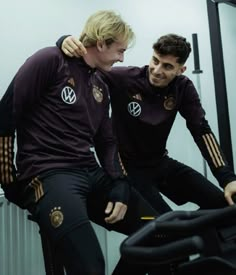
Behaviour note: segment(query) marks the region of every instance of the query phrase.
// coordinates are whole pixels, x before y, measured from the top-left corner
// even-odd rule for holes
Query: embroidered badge
[[[141,107],[139,103],[135,102],[130,102],[128,105],[128,111],[132,116],[136,117],[140,115],[141,113]]]
[[[68,81],[68,82],[71,86],[75,87],[75,82],[72,76]]]
[[[174,97],[172,96],[170,96],[166,98],[164,102],[164,108],[167,110],[172,110],[174,109],[176,105],[176,101]]]
[[[94,85],[93,88],[92,93],[93,91],[93,95],[95,99],[98,103],[101,103],[103,100],[103,96],[102,89]]]
[[[51,224],[54,228],[58,228],[63,222],[64,218],[64,216],[61,210],[61,207],[54,207],[51,211],[49,215],[50,217]]]
[[[142,97],[140,93],[136,94],[131,96],[134,98],[134,99],[142,101]]]
[[[68,104],[72,104],[75,103],[76,99],[76,95],[74,90],[71,87],[67,86],[65,87],[64,87],[61,93],[61,96],[63,101]]]

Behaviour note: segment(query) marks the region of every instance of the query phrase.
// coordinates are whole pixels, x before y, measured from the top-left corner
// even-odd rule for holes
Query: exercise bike
[[[120,250],[122,256],[130,263],[139,265],[146,266],[148,274],[155,275],[164,275],[168,274],[175,275],[236,275],[236,204],[222,209],[203,210],[193,211],[172,211],[145,223],[142,228],[127,238],[121,243]]]

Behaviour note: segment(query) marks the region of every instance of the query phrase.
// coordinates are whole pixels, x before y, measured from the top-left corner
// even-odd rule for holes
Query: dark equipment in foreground
[[[148,266],[149,274],[196,275],[207,275],[211,274],[218,275],[236,275],[236,205],[221,209],[191,211],[175,211],[166,213],[155,219],[146,223],[141,229],[127,238],[123,241],[120,248],[121,254],[127,261],[134,264]]]

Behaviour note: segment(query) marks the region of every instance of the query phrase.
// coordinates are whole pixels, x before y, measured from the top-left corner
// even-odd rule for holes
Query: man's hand
[[[64,53],[68,56],[73,57],[80,57],[86,54],[87,52],[86,48],[83,45],[78,38],[71,36],[67,36],[62,43],[62,47],[61,48]]]
[[[108,203],[105,210],[106,217],[105,220],[108,223],[115,223],[123,219],[127,211],[130,192],[130,187],[126,177],[122,179],[118,179],[112,182],[111,185],[111,189],[108,195]]]
[[[225,187],[224,190],[224,194],[225,198],[229,205],[232,205],[236,203],[236,201],[233,200],[233,196],[235,200],[236,198],[236,181],[231,181],[233,182],[229,182]]]
[[[105,218],[105,221],[108,223],[112,224],[117,222],[123,219],[126,213],[127,209],[127,205],[123,203],[119,202],[114,202],[116,203],[110,202],[109,201],[105,210],[105,214],[110,216]]]

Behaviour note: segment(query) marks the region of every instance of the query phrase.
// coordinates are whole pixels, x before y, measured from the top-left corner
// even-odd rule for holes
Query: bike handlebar
[[[156,262],[163,263],[170,262],[184,256],[189,256],[203,251],[204,247],[204,241],[198,234],[198,232],[211,226],[215,227],[228,222],[236,224],[236,207],[235,205],[229,206],[222,209],[201,210],[195,211],[173,211],[162,215],[154,220],[150,221],[139,230],[124,240],[120,247],[121,254],[126,257],[126,259],[137,262],[146,261],[151,261],[155,260]],[[167,243],[161,244],[155,247],[150,247],[140,244],[154,234],[169,234],[181,236],[181,239],[173,239]]]

